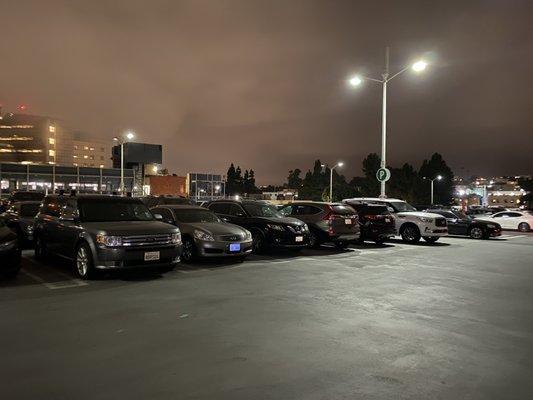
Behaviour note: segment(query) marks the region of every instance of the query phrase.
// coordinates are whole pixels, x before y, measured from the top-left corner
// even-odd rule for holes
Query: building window
[[[96,149],[94,147],[90,147],[90,151],[94,151]]]
[[[78,164],[77,163],[73,163],[74,166],[78,166]]]
[[[74,150],[78,150],[78,146],[76,145],[74,145]]]
[[[89,147],[88,146],[84,146],[84,150],[89,150]]]
[[[55,133],[56,131],[56,130],[55,126],[51,125],[49,127],[49,132],[51,133]]]
[[[54,145],[55,145],[55,138],[50,137],[49,140],[49,144]]]
[[[78,156],[77,155],[73,155],[73,158],[78,158]]]
[[[88,158],[88,155],[84,155],[83,158],[86,159]]]
[[[101,152],[104,152],[105,150],[104,146],[103,148],[102,146],[100,149]]]
[[[95,159],[94,155],[91,155],[90,158],[92,160],[94,160]]]
[[[100,156],[100,160],[103,161],[104,159],[104,157],[102,156]]]
[[[102,164],[100,164],[100,168],[104,168],[104,165]]]
[[[55,150],[50,149],[49,152],[49,156],[54,157],[55,155]]]

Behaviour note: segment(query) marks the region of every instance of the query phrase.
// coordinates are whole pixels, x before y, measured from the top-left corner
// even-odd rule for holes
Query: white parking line
[[[66,280],[55,282],[48,282],[44,279],[38,276],[23,269],[21,269],[21,272],[31,278],[39,282],[49,289],[53,290],[58,289],[62,289],[66,288],[87,286],[89,284],[82,280],[74,278],[60,271],[53,271],[53,273],[58,275],[66,279]],[[31,259],[27,257],[23,256],[23,258],[27,260],[34,265],[40,265]]]
[[[527,235],[502,235],[498,238],[503,239],[507,239],[507,240],[511,239],[527,237]]]

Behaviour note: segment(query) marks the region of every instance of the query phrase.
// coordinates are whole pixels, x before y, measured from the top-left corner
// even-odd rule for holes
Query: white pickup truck
[[[388,198],[352,198],[343,200],[344,204],[363,204],[361,203],[386,205],[395,218],[396,232],[401,236],[403,241],[410,243],[417,243],[421,238],[430,243],[435,243],[440,237],[448,235],[448,231],[446,219],[440,215],[426,212],[419,212],[412,206],[403,200]]]

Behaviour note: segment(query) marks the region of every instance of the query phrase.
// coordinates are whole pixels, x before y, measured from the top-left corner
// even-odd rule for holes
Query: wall
[[[168,175],[164,176],[150,176],[146,179],[149,180],[150,190],[150,195],[164,195],[183,196],[187,196],[186,189],[186,177]]]

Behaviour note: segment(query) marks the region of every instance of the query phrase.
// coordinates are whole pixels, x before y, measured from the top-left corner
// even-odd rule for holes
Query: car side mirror
[[[160,214],[154,214],[154,217],[156,220],[163,221],[163,216]]]

